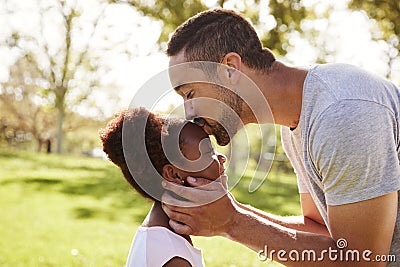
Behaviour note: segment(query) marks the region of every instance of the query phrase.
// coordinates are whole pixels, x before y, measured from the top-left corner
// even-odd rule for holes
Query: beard
[[[217,141],[218,145],[222,146],[226,146],[231,140],[231,139],[226,129],[220,124],[216,122],[214,123],[209,123],[212,133],[215,137],[216,141]]]
[[[222,106],[221,113],[221,117],[218,122],[214,121],[210,122],[209,125],[212,131],[212,133],[215,137],[218,145],[224,146],[230,143],[231,139],[237,132],[239,128],[243,123],[240,119],[242,108],[243,100],[236,94],[230,90],[225,88],[220,88],[220,93],[221,91],[220,100],[232,110],[228,110],[227,107]],[[235,116],[231,115],[233,111],[237,115]]]

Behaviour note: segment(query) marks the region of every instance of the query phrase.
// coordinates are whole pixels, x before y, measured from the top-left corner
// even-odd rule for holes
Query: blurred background
[[[264,45],[273,50],[279,59],[290,64],[308,67],[318,63],[341,62],[357,65],[400,86],[400,62],[399,49],[400,27],[400,3],[396,0],[208,0],[133,1],[91,0],[0,0],[0,237],[0,266],[123,266],[136,228],[144,218],[150,205],[129,188],[117,169],[105,159],[97,133],[117,111],[128,106],[135,93],[147,80],[168,67],[168,59],[164,53],[169,36],[177,26],[196,13],[215,7],[233,9],[245,15],[255,27]],[[300,213],[295,177],[281,147],[279,128],[270,125],[261,127],[250,125],[246,128],[246,143],[241,132],[228,147],[217,148],[230,156],[229,177],[243,177],[232,190],[238,200],[276,214],[295,215]],[[259,261],[256,254],[240,245],[218,238],[195,238],[195,244],[202,248],[207,266],[268,266],[276,263]],[[172,93],[165,95],[156,109],[161,112],[173,111],[183,116],[182,100]],[[258,182],[255,187],[249,187],[255,177]],[[241,151],[246,154],[242,162]]]

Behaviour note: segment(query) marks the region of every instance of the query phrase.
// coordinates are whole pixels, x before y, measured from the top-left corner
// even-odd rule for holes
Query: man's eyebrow
[[[179,85],[175,87],[174,86],[174,90],[177,92],[179,92],[181,90],[182,86],[183,85]]]

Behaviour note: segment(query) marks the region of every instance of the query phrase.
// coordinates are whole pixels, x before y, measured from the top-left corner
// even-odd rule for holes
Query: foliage
[[[374,19],[380,26],[383,31],[382,39],[388,40],[392,38],[395,34],[399,40],[400,38],[400,2],[391,0],[367,0],[369,1],[361,0],[353,0],[349,2],[349,7],[353,9],[360,9],[366,12],[370,18]]]
[[[258,0],[224,1],[216,1],[212,4],[206,5],[206,1],[196,0],[176,0],[170,1],[166,0],[160,1],[142,1],[128,0],[129,3],[145,15],[161,21],[164,23],[163,29],[159,41],[162,44],[168,40],[168,36],[181,24],[190,17],[201,11],[216,7],[233,8],[241,12],[245,17],[249,18],[259,32],[263,45],[282,55],[286,54],[287,38],[287,33],[295,31],[300,31],[300,21],[313,13],[304,7],[301,0],[270,0],[268,5],[263,1]],[[275,24],[272,28],[264,22],[259,13],[269,11],[269,14],[274,18]]]
[[[55,122],[55,117],[50,106],[46,103],[46,99],[42,97],[38,88],[30,83],[32,81],[27,81],[24,86],[21,86],[20,81],[25,79],[24,74],[28,64],[25,58],[20,58],[15,65],[11,67],[11,77],[7,82],[3,84],[3,91],[0,95],[0,105],[2,112],[0,115],[0,142],[7,141],[8,145],[16,145],[19,143],[30,141],[32,136],[37,142],[37,151],[40,151],[45,141],[51,139],[51,130]]]
[[[34,147],[39,152],[44,150],[50,152],[54,152],[56,115],[55,109],[50,103],[46,102],[46,98],[41,96],[40,90],[34,86],[30,86],[26,85],[21,88],[18,84],[19,78],[13,86],[11,84],[15,76],[13,74],[8,82],[3,84],[4,88],[3,92],[0,96],[0,146],[25,150],[32,150]],[[98,130],[106,125],[105,121],[84,117],[79,114],[73,112],[67,111],[63,126],[65,133],[64,152],[77,154],[84,153],[90,153],[92,149],[101,146],[98,134]],[[18,63],[11,68],[11,72],[25,69],[20,67],[19,62],[24,60],[21,58]]]
[[[135,231],[146,215],[151,205],[128,186],[119,170],[108,161],[84,157],[6,151],[2,150],[0,154],[0,208],[5,215],[0,218],[0,266],[123,266]],[[269,174],[269,178],[257,192],[250,195],[247,191],[248,178],[244,178],[243,182],[234,189],[233,194],[241,201],[276,214],[299,214],[298,196],[294,176],[276,172]],[[246,266],[277,266],[273,263],[259,262],[256,254],[243,246],[219,237],[209,238],[195,237],[193,243],[203,249],[206,265],[210,267]]]
[[[375,21],[378,24],[381,31],[379,34],[375,33],[374,35],[375,39],[383,40],[389,45],[389,49],[387,53],[388,59],[389,69],[388,78],[391,78],[391,67],[395,59],[400,60],[399,56],[400,46],[400,2],[393,0],[367,0],[369,1],[361,0],[352,0],[348,3],[350,8],[358,10],[362,10],[367,13],[369,17]]]
[[[122,6],[121,10],[137,10],[144,15],[160,22],[163,26],[159,40],[160,48],[164,49],[165,43],[173,30],[190,17],[208,8],[221,7],[238,10],[252,22],[260,36],[264,46],[269,47],[280,56],[285,55],[294,44],[290,42],[290,36],[299,36],[306,40],[320,52],[316,60],[320,63],[325,62],[326,57],[335,53],[325,40],[319,39],[318,28],[305,26],[327,18],[332,10],[328,7],[324,13],[317,16],[314,11],[316,5],[305,6],[304,0],[271,0],[267,1],[255,0],[174,0],[170,1],[120,0],[99,0],[77,1],[67,0],[31,1],[3,0],[0,9],[6,19],[1,31],[0,46],[0,55],[7,55],[4,64],[10,67],[8,78],[0,77],[0,107],[3,111],[0,115],[0,140],[17,140],[17,133],[29,133],[37,142],[38,151],[45,139],[57,137],[58,151],[61,151],[64,132],[68,142],[74,129],[64,123],[74,113],[93,108],[95,114],[101,114],[102,107],[98,107],[96,96],[103,95],[108,101],[108,106],[112,106],[117,102],[115,90],[103,90],[118,87],[105,77],[116,66],[107,65],[106,58],[116,58],[116,54],[131,59],[136,56],[135,47],[131,40],[136,38],[132,32],[117,34],[119,30],[106,16],[113,7]],[[380,26],[381,31],[373,31],[374,39],[384,40],[391,48],[387,51],[389,70],[395,60],[399,61],[400,15],[399,1],[351,0],[348,6],[353,9],[361,9]],[[256,158],[262,153],[255,148],[251,157]]]
[[[169,34],[173,32],[179,25],[190,17],[202,11],[207,9],[207,7],[202,1],[198,0],[163,0],[159,1],[133,0],[128,0],[128,3],[134,7],[139,11],[143,12],[144,15],[154,18],[163,22],[162,32],[159,39],[160,42],[165,42],[168,40]]]
[[[52,137],[57,137],[57,152],[62,152],[63,128],[64,119],[68,112],[72,110],[76,111],[78,105],[83,105],[88,109],[96,105],[95,101],[105,91],[99,90],[107,86],[113,86],[102,79],[108,69],[103,60],[108,50],[119,51],[118,43],[122,40],[113,40],[107,36],[102,36],[100,29],[109,25],[100,23],[105,16],[106,9],[109,5],[108,1],[64,1],[60,0],[46,1],[35,1],[28,3],[13,0],[5,2],[1,7],[3,16],[7,17],[3,30],[4,35],[0,42],[0,50],[8,52],[14,56],[8,58],[8,60],[17,62],[18,71],[10,71],[9,76],[2,80],[2,88],[7,87],[8,91],[22,91],[24,95],[33,94],[41,100],[30,104],[35,109],[27,111],[24,116],[18,119],[28,121],[36,110],[43,112],[50,107],[55,109],[57,114],[56,121],[52,123]],[[17,109],[12,102],[2,106],[2,108]],[[109,92],[107,97],[111,105],[116,96]],[[97,98],[93,98],[93,91],[96,91]],[[46,129],[48,135],[51,129]],[[123,38],[130,38],[129,34]],[[30,99],[24,99],[25,103]],[[102,110],[98,106],[98,111]]]
[[[64,149],[66,153],[73,154],[82,154],[91,155],[94,149],[97,150],[102,146],[98,133],[99,129],[105,127],[106,122],[102,120],[97,120],[85,117],[73,112],[68,113],[64,122],[65,136],[65,142]]]
[[[276,22],[276,26],[268,32],[261,36],[261,38],[263,45],[275,51],[281,55],[285,55],[287,51],[288,41],[288,33],[296,31],[301,31],[300,24],[302,20],[310,16],[309,12],[311,12],[304,7],[301,0],[270,0],[269,3],[270,13],[274,18]]]

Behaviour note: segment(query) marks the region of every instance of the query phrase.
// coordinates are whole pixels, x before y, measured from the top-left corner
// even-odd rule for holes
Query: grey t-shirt
[[[292,164],[297,175],[299,189],[299,193],[310,193],[329,230],[329,222],[327,218],[327,205],[339,205],[357,202],[381,196],[391,192],[400,190],[400,138],[399,134],[400,98],[400,91],[391,83],[380,78],[367,73],[356,67],[344,64],[327,64],[314,66],[309,72],[306,78],[303,89],[303,101],[299,125],[292,131],[286,127],[282,127],[282,142],[286,153]],[[390,253],[396,255],[398,261],[387,266],[398,266],[400,262],[400,202]]]

